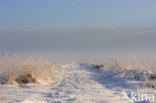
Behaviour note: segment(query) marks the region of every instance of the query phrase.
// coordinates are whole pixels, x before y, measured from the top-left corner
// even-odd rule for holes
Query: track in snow
[[[8,89],[6,94],[13,93],[9,95],[14,99],[10,99],[11,102],[10,103],[42,103],[120,103],[124,102],[120,99],[121,97],[119,94],[107,88],[105,88],[98,78],[102,78],[102,76],[100,73],[93,70],[92,71],[87,68],[88,67],[77,65],[69,65],[65,68],[67,72],[67,73],[65,76],[53,83],[46,85],[34,86],[30,86],[21,88],[11,87],[13,88],[8,87],[4,87],[2,88]]]

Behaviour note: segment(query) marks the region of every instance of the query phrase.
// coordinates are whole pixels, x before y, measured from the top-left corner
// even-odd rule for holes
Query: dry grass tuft
[[[6,84],[17,85],[31,83],[35,83],[44,84],[52,81],[54,78],[59,77],[64,74],[64,69],[58,64],[56,64],[52,62],[47,59],[38,59],[34,57],[28,56],[21,57],[17,55],[12,57],[1,59],[0,62],[0,84]]]

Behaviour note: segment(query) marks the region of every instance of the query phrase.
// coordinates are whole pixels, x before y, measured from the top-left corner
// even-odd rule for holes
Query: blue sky
[[[0,27],[60,27],[64,27],[68,28],[73,27],[90,27],[100,25],[110,25],[124,27],[151,27],[156,26],[156,12],[155,14],[156,8],[156,1],[154,0],[1,0],[0,3]]]

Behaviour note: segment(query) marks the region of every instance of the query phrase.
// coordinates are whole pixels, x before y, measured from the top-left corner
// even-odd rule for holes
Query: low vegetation
[[[54,63],[47,59],[39,58],[40,59],[30,56],[26,56],[22,57],[17,55],[16,56],[4,58],[0,60],[0,84],[4,84],[19,85],[23,84],[32,83],[45,84],[51,82],[56,78],[59,77],[64,74],[64,70],[61,66],[61,65]]]
[[[152,88],[156,88],[156,60],[137,60],[136,58],[128,59],[127,60],[123,59],[112,58],[112,59],[106,61],[90,63],[88,65],[94,68],[95,69],[102,71],[107,75],[108,73],[110,78],[117,78],[121,79],[134,80],[139,81],[144,85],[142,86],[146,86]]]

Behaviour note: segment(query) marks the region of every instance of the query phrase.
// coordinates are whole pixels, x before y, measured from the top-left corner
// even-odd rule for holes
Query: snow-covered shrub
[[[19,56],[12,56],[14,57],[5,58],[0,60],[0,84],[8,84],[17,85],[29,83],[36,83],[43,84],[47,83],[52,82],[54,78],[59,77],[64,74],[64,69],[60,66],[62,65],[56,64],[52,62],[47,59],[41,59],[43,58],[38,59],[34,57],[28,56],[21,57]]]

